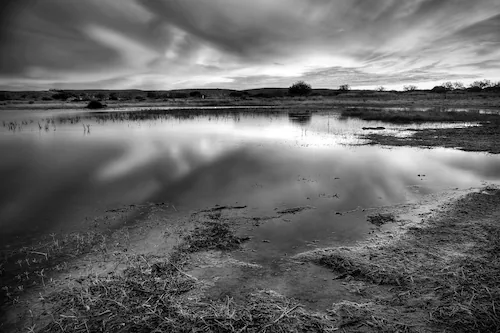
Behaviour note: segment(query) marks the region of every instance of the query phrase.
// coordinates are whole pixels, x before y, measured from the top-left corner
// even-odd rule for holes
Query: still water
[[[341,238],[355,237],[359,224],[345,220],[337,213],[413,200],[424,194],[450,188],[464,188],[500,181],[500,156],[446,149],[386,148],[375,146],[364,146],[358,137],[364,127],[384,126],[387,133],[402,127],[380,123],[340,118],[338,112],[296,113],[248,110],[145,111],[125,112],[27,111],[4,111],[0,113],[0,168],[0,240],[4,246],[18,237],[53,232],[78,230],[85,219],[124,205],[165,202],[175,206],[177,211],[184,212],[219,205],[246,205],[255,214],[265,215],[278,209],[300,206],[310,206],[316,208],[296,217],[288,224],[263,226],[259,232],[265,237],[286,243],[292,234],[311,241],[327,231]]]

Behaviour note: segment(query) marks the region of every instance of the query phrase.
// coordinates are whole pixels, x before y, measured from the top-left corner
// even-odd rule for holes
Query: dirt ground
[[[213,207],[188,214],[178,214],[164,206],[154,206],[145,224],[119,229],[108,235],[70,237],[65,242],[55,236],[45,248],[25,249],[11,257],[4,254],[2,266],[2,332],[41,332],[203,331],[233,332],[242,331],[292,332],[296,331],[343,332],[495,332],[500,329],[499,303],[500,233],[500,190],[491,186],[479,189],[459,190],[427,195],[417,202],[366,210],[367,223],[374,224],[371,233],[362,241],[347,247],[316,248],[267,263],[255,262],[247,245],[252,241],[248,226],[255,227],[271,219],[287,218],[288,214],[300,214],[305,207],[294,207],[263,218],[251,216],[247,207]],[[41,259],[42,266],[37,266],[36,258]]]

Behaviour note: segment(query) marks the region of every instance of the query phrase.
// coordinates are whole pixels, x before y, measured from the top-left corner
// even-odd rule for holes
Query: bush
[[[189,95],[187,93],[183,92],[172,92],[171,95],[172,98],[188,98]]]
[[[310,85],[303,81],[298,81],[288,88],[288,93],[293,96],[304,96],[310,94],[312,91],[311,85]]]
[[[98,93],[94,96],[99,100],[103,100],[106,99],[107,95],[103,93]]]
[[[202,98],[202,93],[199,91],[193,91],[189,93],[189,96],[195,98]]]
[[[74,97],[74,95],[70,93],[62,91],[59,92],[52,95],[52,98],[56,100],[67,100],[69,98]]]
[[[349,84],[342,84],[344,85],[340,85],[339,88],[340,91],[349,91],[351,88]]]
[[[436,86],[430,90],[432,91],[430,92],[437,93],[445,93],[449,91],[450,90],[443,86]]]
[[[44,96],[43,98],[42,96],[42,101],[49,101],[54,100],[50,97]]]
[[[146,99],[146,97],[142,96],[137,96],[134,98],[138,101],[145,101]]]
[[[106,107],[106,105],[96,100],[91,100],[93,101],[90,101],[86,107],[86,108],[91,109],[101,109]]]

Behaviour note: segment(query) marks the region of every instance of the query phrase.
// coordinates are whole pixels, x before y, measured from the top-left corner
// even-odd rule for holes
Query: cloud
[[[0,88],[20,89],[27,87],[46,89],[55,86],[89,88],[96,84],[103,88],[126,88],[162,89],[209,86],[229,86],[233,88],[247,88],[267,85],[288,86],[295,79],[308,79],[314,86],[335,87],[347,81],[353,86],[398,85],[409,82],[426,85],[437,80],[476,78],[500,79],[500,67],[497,60],[500,54],[500,3],[496,0],[307,0],[256,0],[252,1],[228,0],[199,1],[193,0],[89,0],[84,2],[56,0],[39,1],[18,0],[2,3],[0,39],[2,50],[0,54]]]

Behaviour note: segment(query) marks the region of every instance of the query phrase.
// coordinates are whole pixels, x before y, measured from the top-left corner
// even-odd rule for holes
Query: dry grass
[[[20,297],[27,289],[35,287],[41,287],[45,288],[49,282],[53,274],[67,270],[69,263],[74,259],[86,253],[93,252],[106,252],[106,244],[107,240],[104,234],[95,232],[87,232],[83,233],[73,233],[60,235],[52,234],[46,236],[39,241],[38,244],[2,251],[0,261],[0,301],[5,305],[14,305],[20,302]]]
[[[113,273],[106,276],[90,276],[69,287],[54,293],[44,300],[48,315],[31,322],[35,331],[44,332],[244,332],[330,332],[334,330],[335,320],[325,314],[321,315],[307,311],[298,303],[273,292],[260,291],[248,295],[244,303],[238,303],[230,298],[214,300],[200,298],[198,290],[203,283],[185,272],[185,268],[189,265],[191,253],[208,249],[233,250],[242,242],[241,238],[234,236],[227,222],[222,219],[220,210],[203,215],[202,225],[190,233],[174,250],[168,258],[140,255],[127,256],[127,268],[121,273]]]
[[[413,324],[424,324],[426,331],[471,332],[500,332],[500,285],[497,280],[500,275],[500,190],[487,188],[486,193],[472,193],[457,201],[447,210],[430,219],[420,227],[414,227],[394,239],[368,243],[355,247],[313,252],[302,256],[306,260],[311,260],[341,273],[340,278],[345,278],[349,281],[362,280],[370,283],[376,287],[385,284],[394,285],[388,296],[372,298],[375,303],[384,306],[385,312],[396,311],[411,312],[416,315],[407,318],[406,314],[400,314],[400,321],[409,326]],[[369,316],[365,316],[364,321],[370,321]]]
[[[340,117],[353,118],[358,118],[364,120],[371,121],[375,120],[384,122],[400,124],[431,122],[485,122],[490,121],[498,123],[500,120],[500,116],[496,114],[489,114],[481,113],[478,111],[469,111],[465,112],[455,111],[440,111],[430,110],[426,111],[408,110],[390,110],[366,108],[353,108],[343,110]]]

